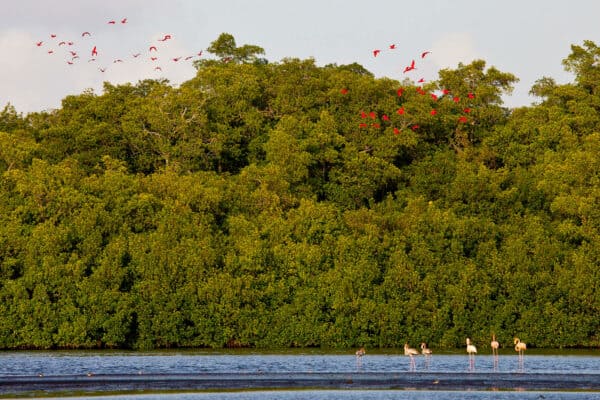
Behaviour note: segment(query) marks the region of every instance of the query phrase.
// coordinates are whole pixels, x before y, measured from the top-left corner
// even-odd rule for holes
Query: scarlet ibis
[[[426,51],[421,54],[421,58],[425,58],[425,55],[426,57],[429,53],[430,55],[430,51]]]
[[[376,49],[372,51],[374,52],[373,53],[374,57],[377,57],[381,51],[382,50]]]

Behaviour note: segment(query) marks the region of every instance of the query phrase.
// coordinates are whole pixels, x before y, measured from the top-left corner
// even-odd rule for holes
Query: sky
[[[65,96],[78,94],[90,89],[101,95],[103,83],[121,84],[151,78],[166,78],[175,86],[195,76],[193,60],[212,57],[204,50],[223,32],[233,34],[239,47],[247,43],[265,48],[265,57],[272,63],[287,58],[314,59],[317,65],[359,63],[376,76],[404,80],[403,68],[414,58],[419,62],[418,74],[410,78],[435,80],[440,69],[457,67],[458,63],[467,64],[476,59],[484,59],[487,65],[515,75],[519,80],[512,94],[503,98],[506,107],[528,106],[538,100],[527,94],[535,81],[543,77],[552,77],[559,83],[571,82],[574,76],[564,71],[561,61],[571,53],[571,45],[582,45],[585,39],[600,44],[600,2],[596,0],[510,0],[496,1],[474,0],[305,0],[299,1],[265,0],[0,0],[0,109],[10,102],[21,114],[58,108]],[[419,56],[425,51],[431,52],[423,60]],[[374,49],[382,50],[377,57],[373,56]],[[99,54],[92,57],[93,46]],[[58,46],[61,41],[74,43]]]

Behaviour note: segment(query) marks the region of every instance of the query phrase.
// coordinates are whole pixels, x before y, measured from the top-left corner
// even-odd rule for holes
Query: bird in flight
[[[108,24],[112,24],[112,25],[116,24],[116,21],[115,20],[112,20],[108,21]]]
[[[99,71],[104,73],[106,70],[106,68],[99,68]]]
[[[60,46],[64,45],[67,43],[64,41],[62,41],[57,44]]]
[[[135,58],[138,58],[141,54],[142,53],[138,53],[131,55]]]
[[[154,46],[150,46],[149,49],[149,51],[157,51],[157,48]]]
[[[81,35],[82,37],[87,36],[91,36],[91,33],[87,31],[85,33],[84,31]]]
[[[391,44],[389,47],[390,50],[392,50],[396,49],[396,44]]]
[[[43,43],[43,41],[40,41],[36,43],[37,47],[41,47]]]
[[[127,18],[124,18],[121,20],[121,24],[126,24],[127,22]]]
[[[162,71],[162,68],[159,66],[158,66],[153,69],[157,71]]]
[[[56,38],[58,36],[55,34],[50,34],[51,39],[52,38]]]
[[[151,57],[151,59],[150,57],[151,61],[155,61],[158,60],[158,57]]]
[[[172,39],[172,36],[169,34],[165,35],[164,36],[162,39],[158,39],[158,41],[164,42],[170,39]]]
[[[377,57],[381,51],[382,50],[376,49],[372,51],[374,52],[373,53],[374,57]]]
[[[429,53],[430,55],[430,51],[426,51],[421,54],[421,58],[425,58]]]
[[[174,62],[178,62],[181,58],[182,57],[174,57],[176,58],[172,58],[172,59]]]
[[[98,47],[94,46],[91,53],[92,57],[96,56],[98,55],[97,48]]]
[[[411,64],[409,66],[405,67],[404,72],[405,73],[410,71],[416,69],[415,66],[415,60],[412,60]]]

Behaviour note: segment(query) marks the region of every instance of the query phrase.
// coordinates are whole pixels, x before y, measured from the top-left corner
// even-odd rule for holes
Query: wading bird
[[[476,348],[471,342],[470,338],[466,338],[466,345],[467,345],[466,349],[469,356],[469,361],[470,369],[473,370],[475,365],[475,354],[477,354],[477,350]]]
[[[404,353],[405,355],[410,357],[410,364],[411,370],[414,370],[416,366],[414,358],[414,356],[419,354],[419,353],[416,349],[409,347],[408,343],[405,343],[404,348]]]

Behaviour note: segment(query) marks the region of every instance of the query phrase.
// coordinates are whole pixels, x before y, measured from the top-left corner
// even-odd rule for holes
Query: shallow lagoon
[[[462,350],[435,354],[428,360],[421,356],[416,358],[415,369],[411,368],[410,360],[399,351],[370,352],[359,362],[351,352],[325,353],[321,351],[288,351],[269,353],[248,350],[236,351],[161,351],[144,353],[116,351],[54,352],[0,352],[0,377],[55,376],[115,376],[148,375],[169,376],[173,375],[226,374],[231,377],[246,374],[299,374],[339,373],[364,374],[375,373],[396,374],[404,377],[421,374],[477,374],[487,374],[499,376],[514,374],[529,377],[534,380],[543,374],[560,374],[559,379],[568,381],[577,375],[587,374],[600,376],[600,351],[544,351],[528,350],[522,365],[512,349],[506,349],[495,362],[491,355],[477,355],[474,370],[470,369],[467,355]],[[432,399],[437,400],[461,398],[466,399],[600,399],[600,392],[501,391],[497,392],[465,389],[465,391],[421,390],[417,387],[410,390],[309,390],[241,391],[212,393],[142,394],[123,396],[102,396],[111,399],[156,399],[165,397],[188,399],[216,399],[220,400],[241,399],[253,400],[264,399],[318,399],[322,400],[337,399]]]

